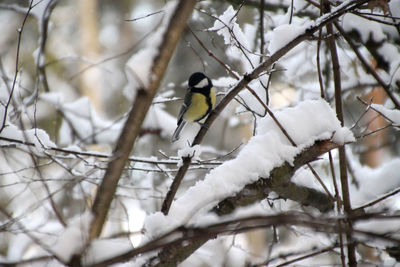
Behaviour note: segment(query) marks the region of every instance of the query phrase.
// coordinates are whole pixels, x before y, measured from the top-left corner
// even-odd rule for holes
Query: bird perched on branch
[[[210,79],[204,74],[200,72],[196,72],[191,75],[188,81],[188,88],[185,96],[184,101],[179,114],[177,124],[178,125],[172,137],[172,142],[178,141],[181,130],[183,129],[187,122],[197,122],[201,124],[200,121],[206,118],[215,106],[216,98],[216,93],[212,83]]]

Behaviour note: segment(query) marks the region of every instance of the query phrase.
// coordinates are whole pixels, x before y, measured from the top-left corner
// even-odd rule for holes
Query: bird
[[[188,121],[189,122],[197,122],[201,125],[203,125],[200,121],[206,118],[214,108],[216,101],[216,91],[212,83],[211,79],[201,72],[194,72],[188,80],[188,86],[184,101],[179,113],[177,123],[177,127],[172,136],[171,142],[178,141],[180,133]]]

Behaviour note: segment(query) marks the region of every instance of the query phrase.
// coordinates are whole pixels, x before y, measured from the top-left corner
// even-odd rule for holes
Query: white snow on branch
[[[38,149],[38,153],[44,149],[52,147],[56,147],[56,145],[51,141],[49,136],[46,131],[37,128],[25,130],[21,130],[16,126],[8,122],[6,126],[3,130],[0,135],[1,137],[8,138],[15,140],[18,140],[22,142],[33,143],[36,149]],[[0,144],[8,144],[7,141],[0,141]],[[25,149],[27,147],[24,145],[20,145],[20,147]]]
[[[354,138],[349,129],[341,127],[335,113],[324,100],[309,100],[301,103],[295,107],[276,111],[274,114],[297,145],[293,147],[273,120],[268,116],[260,120],[256,134],[240,152],[236,158],[226,162],[208,173],[203,181],[198,182],[173,203],[167,217],[158,212],[148,217],[145,222],[145,229],[149,236],[157,236],[182,224],[190,223],[195,215],[202,215],[215,205],[221,200],[238,192],[246,185],[255,181],[262,177],[268,177],[271,170],[287,162],[292,163],[296,155],[309,146],[313,145],[315,141],[330,139],[337,132],[341,132],[342,139],[339,143],[352,142]]]
[[[400,126],[400,112],[399,110],[395,110],[389,109],[381,105],[377,104],[371,104],[371,106],[372,108],[380,113],[395,124],[395,125]]]
[[[243,24],[243,30],[237,22],[237,18],[238,12],[230,5],[215,21],[213,26],[207,30],[214,31],[224,39],[224,42],[227,47],[226,53],[229,58],[237,60],[240,62],[245,70],[250,71],[253,69],[252,63],[254,65],[258,64],[259,56],[254,53],[252,44],[256,34],[256,29],[253,25],[247,24]]]
[[[232,6],[229,6],[222,15],[218,17],[218,18],[214,23],[213,27],[209,28],[210,31],[215,31],[224,38],[225,45],[242,45],[249,49],[249,44],[246,37],[240,27],[237,23],[237,11],[234,10]]]
[[[164,16],[159,27],[147,40],[143,48],[131,57],[126,64],[126,73],[128,80],[129,84],[125,91],[128,98],[133,98],[134,93],[131,91],[140,88],[146,89],[150,83],[152,79],[152,70],[154,58],[158,55],[160,46],[162,42],[165,33],[171,16],[174,12],[177,2],[175,1],[171,1],[166,4],[164,11]]]
[[[266,35],[267,41],[269,41],[268,51],[271,55],[272,54],[284,47],[286,45],[300,35],[305,33],[305,30],[311,26],[312,25],[309,21],[308,23],[304,22],[299,22],[301,23],[285,24],[281,25],[277,27],[271,32],[270,32]]]

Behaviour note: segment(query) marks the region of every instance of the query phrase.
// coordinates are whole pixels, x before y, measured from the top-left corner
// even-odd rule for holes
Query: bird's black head
[[[199,88],[208,87],[212,87],[212,84],[210,79],[204,74],[200,72],[194,72],[190,77],[188,83],[189,87]]]

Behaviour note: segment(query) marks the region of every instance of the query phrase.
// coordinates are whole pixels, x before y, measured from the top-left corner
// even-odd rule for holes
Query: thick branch
[[[92,209],[94,217],[90,231],[90,237],[91,239],[99,236],[103,227],[105,220],[117,187],[118,182],[134,143],[135,139],[139,135],[142,123],[147,112],[151,104],[174,50],[183,31],[186,26],[186,22],[190,15],[196,2],[195,0],[181,0],[178,4],[172,16],[167,29],[163,36],[163,40],[159,48],[159,54],[155,58],[153,64],[151,81],[148,87],[139,89],[131,110],[117,143],[114,153],[115,158],[111,160],[109,164],[102,182],[97,193]]]
[[[244,187],[237,195],[228,198],[220,202],[213,210],[213,211],[219,215],[223,215],[231,213],[233,210],[241,206],[245,206],[265,199],[270,191],[274,191],[281,197],[295,201],[302,205],[315,207],[322,212],[330,211],[333,207],[333,203],[331,198],[327,195],[314,189],[309,188],[297,185],[291,182],[290,179],[299,168],[316,159],[321,155],[332,149],[337,148],[337,144],[330,141],[320,141],[296,156],[293,165],[286,163],[281,166],[274,169],[268,178],[261,178],[257,181]]]
[[[129,260],[133,257],[165,247],[169,248],[174,247],[184,249],[191,246],[186,244],[197,244],[201,241],[205,240],[209,240],[219,235],[228,235],[241,233],[262,228],[276,227],[288,225],[295,225],[313,229],[319,232],[332,233],[336,233],[340,230],[336,223],[344,218],[330,217],[314,217],[309,214],[298,212],[292,213],[284,213],[268,216],[256,216],[230,220],[202,227],[180,227],[173,230],[141,247],[132,250],[112,259],[107,260],[91,265],[91,267],[101,267]],[[346,233],[363,237],[367,237],[390,242],[396,244],[400,242],[398,239],[385,235],[378,234],[371,232],[362,231],[344,227],[342,230]],[[367,220],[372,219],[381,220],[398,218],[398,215],[362,214],[351,218],[354,220]],[[155,266],[177,266],[164,262],[159,262]]]

